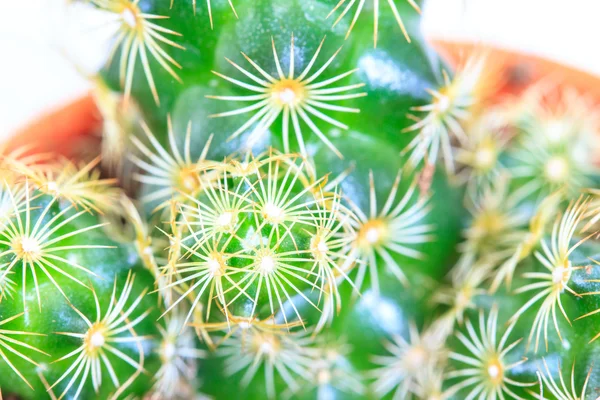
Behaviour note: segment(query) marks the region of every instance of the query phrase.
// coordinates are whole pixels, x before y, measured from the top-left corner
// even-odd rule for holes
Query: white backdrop
[[[74,68],[74,63],[87,71],[93,71],[101,65],[107,51],[109,33],[97,28],[101,25],[103,16],[86,6],[79,5],[67,7],[65,0],[0,0],[0,140],[39,114],[66,103],[86,92],[88,88],[85,78]]]
[[[600,53],[597,49],[600,36],[600,0],[426,0],[423,13],[422,28],[428,36],[458,41],[470,41],[480,42],[511,50],[515,50],[528,54],[533,54],[584,70],[600,77]]]

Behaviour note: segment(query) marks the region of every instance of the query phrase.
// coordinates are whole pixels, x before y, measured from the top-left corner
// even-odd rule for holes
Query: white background
[[[69,102],[87,91],[88,87],[85,76],[73,66],[77,65],[89,73],[98,68],[108,51],[110,33],[101,29],[104,15],[100,15],[86,6],[73,5],[68,8],[66,0],[0,0],[0,139],[43,112]]]

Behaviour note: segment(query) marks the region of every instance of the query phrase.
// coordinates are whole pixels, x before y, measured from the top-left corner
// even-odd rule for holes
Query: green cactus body
[[[0,197],[0,395],[31,399],[189,399],[209,396],[219,399],[299,398],[304,399],[590,399],[598,396],[600,374],[593,365],[598,353],[598,220],[600,215],[594,106],[578,93],[540,83],[516,100],[490,103],[487,90],[502,78],[486,75],[486,54],[471,55],[453,74],[448,74],[418,31],[420,6],[411,0],[175,0],[81,0],[107,13],[114,26],[114,52],[96,81],[98,102],[105,118],[104,167],[119,178],[105,179],[98,158],[82,165],[50,155],[32,155],[24,149],[4,153],[0,161],[3,180]]]

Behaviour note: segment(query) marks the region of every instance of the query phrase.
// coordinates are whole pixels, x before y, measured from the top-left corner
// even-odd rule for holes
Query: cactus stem
[[[190,228],[190,234],[182,238],[182,243],[192,238],[201,242],[200,237],[211,238],[221,233],[235,233],[240,220],[240,216],[253,210],[253,204],[250,199],[251,189],[244,188],[245,180],[240,180],[234,188],[230,188],[229,179],[230,175],[225,171],[222,178],[213,185],[207,185],[203,193],[206,197],[206,201],[201,201],[190,195],[185,195],[185,203],[178,204],[180,213],[184,218],[184,222],[178,222],[178,225],[184,225]]]
[[[486,291],[481,287],[483,283],[489,276],[491,270],[496,264],[496,259],[491,259],[483,258],[473,265],[471,271],[465,274],[454,274],[452,281],[452,286],[449,288],[443,288],[439,290],[433,295],[432,299],[435,303],[444,304],[451,308],[442,316],[441,320],[448,331],[452,331],[456,322],[462,324],[464,319],[464,315],[467,310],[476,308],[475,302],[475,298],[480,295],[486,294]]]
[[[523,147],[513,152],[512,157],[517,161],[517,165],[509,170],[516,179],[522,179],[526,181],[514,194],[516,198],[524,199],[533,194],[544,195],[559,189],[563,189],[570,193],[574,193],[583,188],[593,186],[593,181],[589,178],[592,167],[585,162],[586,157],[576,157],[569,152],[545,148],[539,145],[539,141],[531,139],[525,143]]]
[[[481,187],[485,187],[491,184],[507,175],[506,168],[500,157],[506,149],[511,138],[505,132],[498,128],[490,125],[486,118],[482,118],[482,121],[478,121],[476,126],[468,136],[466,141],[461,147],[457,149],[455,159],[462,169],[457,175],[458,182],[467,186],[467,194],[472,197],[476,197]]]
[[[284,299],[288,301],[298,319],[302,321],[300,313],[291,297],[298,295],[314,308],[319,310],[318,306],[289,278],[298,280],[308,285],[311,289],[322,290],[321,286],[304,277],[320,278],[316,272],[307,271],[294,266],[294,263],[311,263],[310,257],[304,257],[296,251],[281,252],[280,247],[285,239],[293,233],[288,229],[278,240],[274,238],[274,229],[266,239],[263,235],[261,226],[255,234],[258,238],[258,244],[254,249],[252,254],[239,254],[238,258],[250,260],[250,264],[246,268],[240,269],[247,274],[237,285],[241,285],[247,282],[238,295],[233,298],[230,303],[236,300],[241,294],[245,294],[249,287],[257,283],[256,295],[253,300],[253,308],[250,314],[254,315],[258,305],[260,294],[266,290],[270,309],[273,315],[276,311],[275,303],[277,301],[286,324],[288,321],[283,303]],[[291,290],[291,294],[286,287]]]

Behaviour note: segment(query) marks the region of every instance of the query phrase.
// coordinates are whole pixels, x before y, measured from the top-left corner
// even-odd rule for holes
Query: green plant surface
[[[544,80],[518,96],[493,100],[492,94],[503,83],[483,51],[470,54],[451,72],[419,34],[420,5],[410,0],[173,0],[85,0],[113,19],[115,52],[94,82],[104,125],[103,165],[98,158],[82,164],[21,149],[1,154],[0,167],[4,180],[0,193],[0,385],[2,394],[21,398],[184,399],[211,397],[218,399],[514,399],[595,399],[600,375],[594,363],[598,353],[599,264],[598,224],[600,213],[596,108],[583,94]]]

